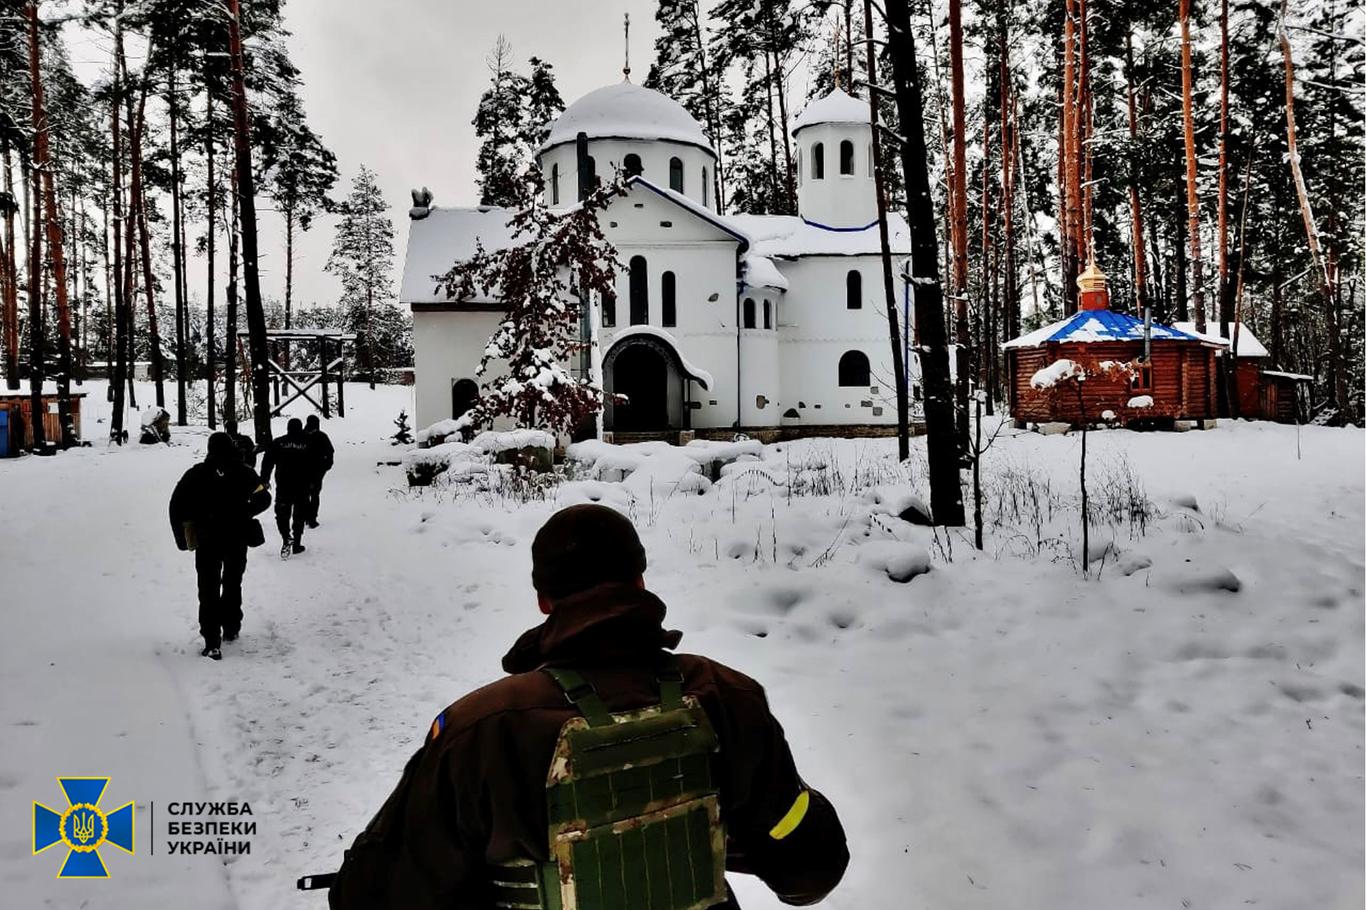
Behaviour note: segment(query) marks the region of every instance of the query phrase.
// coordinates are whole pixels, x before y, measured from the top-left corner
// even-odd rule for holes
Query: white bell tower
[[[807,106],[794,122],[793,134],[796,141],[799,214],[806,220],[820,226],[837,229],[860,229],[875,224],[877,217],[875,186],[872,169],[872,135],[867,101],[854,98],[837,88],[825,97]]]

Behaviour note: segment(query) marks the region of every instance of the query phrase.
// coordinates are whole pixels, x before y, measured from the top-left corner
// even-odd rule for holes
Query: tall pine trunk
[[[1193,84],[1192,55],[1189,22],[1191,0],[1180,0],[1179,10],[1181,41],[1182,104],[1185,144],[1186,178],[1186,193],[1188,217],[1188,235],[1191,266],[1196,329],[1202,333],[1206,331],[1206,314],[1203,287],[1203,264],[1200,242],[1200,214],[1197,184],[1197,161],[1193,117]]]
[[[877,86],[875,45],[873,35],[872,11],[871,0],[864,0],[869,105],[872,149],[873,174],[875,180],[883,278],[897,405],[898,456],[903,462],[909,458],[909,403],[906,367],[903,356],[904,340],[899,323],[896,304],[895,284],[887,224],[885,181],[882,171],[881,143],[877,92],[872,86]]]
[[[257,229],[245,79],[245,66],[241,39],[238,0],[225,0],[229,18],[229,52],[231,64],[234,125],[234,142],[239,191],[243,268],[248,326],[253,398],[253,418],[256,442],[263,447],[271,440],[267,339],[265,319],[259,279]]]
[[[45,340],[43,304],[42,219],[39,211],[41,194],[41,175],[39,169],[30,162],[26,179],[28,210],[28,241],[29,259],[28,274],[30,418],[33,450],[41,451],[46,447],[45,429],[42,417],[45,409],[42,405],[42,391],[45,379]]]
[[[187,386],[185,349],[187,344],[188,326],[187,302],[184,287],[184,249],[182,237],[181,178],[179,167],[178,121],[178,99],[176,95],[176,68],[173,60],[168,71],[168,100],[170,128],[170,149],[172,185],[172,230],[173,278],[175,285],[176,341],[177,405],[177,424],[184,427],[187,423]]]
[[[927,431],[927,449],[932,517],[937,525],[962,526],[965,520],[947,355],[947,337],[940,280],[934,206],[929,177],[929,157],[924,134],[924,108],[907,0],[885,0],[889,47],[899,122],[906,135],[901,155],[911,241],[911,281],[914,297],[919,356],[925,395],[924,409]]]
[[[1149,306],[1143,220],[1137,164],[1131,160],[1129,170],[1129,191],[1135,301],[1138,313],[1142,315]],[[1129,22],[1126,15],[1125,48],[1125,74],[1129,137],[1132,145],[1136,146],[1138,141],[1138,122],[1133,82],[1132,38]]]
[[[64,229],[57,210],[55,186],[49,149],[49,125],[46,117],[44,90],[41,76],[37,0],[28,0],[25,9],[28,29],[32,111],[34,134],[34,166],[41,179],[48,248],[52,266],[52,276],[58,315],[58,342],[59,360],[57,382],[59,418],[62,448],[75,444],[77,433],[72,420],[70,404],[70,381],[72,373],[71,322],[64,248]],[[34,423],[41,423],[40,412],[34,411]]]
[[[6,388],[16,390],[20,387],[19,370],[18,273],[17,268],[18,251],[14,226],[17,202],[14,190],[10,144],[7,136],[0,140],[3,157],[0,163],[4,171],[4,189],[10,203],[4,210],[4,230],[5,254],[0,263],[0,267],[4,272],[3,296],[0,300],[0,328],[4,334],[4,357],[6,380]]]
[[[135,119],[130,106],[129,110],[130,166],[130,216],[136,225],[144,294],[148,315],[148,329],[152,375],[155,385],[155,396],[157,407],[165,407],[164,367],[155,301],[155,294],[150,245],[150,233],[146,210],[146,194],[142,174],[142,139],[146,121],[146,102],[151,75],[143,69]]]
[[[224,345],[224,424],[230,432],[237,432],[238,424],[237,393],[238,381],[237,355],[240,346],[238,334],[239,318],[239,267],[240,211],[237,173],[235,169],[231,173],[231,221],[229,238]]]
[[[966,139],[962,19],[961,12],[962,0],[949,0],[950,46],[950,70],[952,97],[952,137],[953,181],[950,187],[950,216],[953,222],[953,281],[955,338],[957,345],[955,356],[956,367],[955,424],[959,455],[965,458],[969,450],[968,406],[970,337],[969,332],[967,297],[968,292]]]
[[[1020,309],[1014,231],[1014,172],[1013,168],[1016,131],[1012,124],[1013,101],[1008,45],[1008,20],[1006,4],[998,6],[998,46],[1000,70],[1001,160],[1002,209],[1002,237],[1005,249],[1003,285],[1004,337],[1010,339],[1020,335]]]
[[[122,175],[121,94],[124,89],[123,78],[122,4],[120,0],[115,21],[115,57],[111,98],[111,203],[113,211],[112,239],[113,271],[110,283],[113,287],[114,303],[114,344],[110,352],[110,378],[112,393],[111,439],[120,445],[124,440],[125,385],[129,382],[127,357],[128,343],[128,328],[125,316],[126,303],[122,239],[121,235],[124,223],[122,204]]]
[[[215,153],[213,139],[213,88],[206,69],[205,76],[206,89],[205,146],[207,199],[206,292],[206,374],[207,396],[206,402],[208,426],[212,429],[217,429],[217,416],[215,378],[216,368],[215,329],[216,305],[215,295],[217,190],[214,173]]]

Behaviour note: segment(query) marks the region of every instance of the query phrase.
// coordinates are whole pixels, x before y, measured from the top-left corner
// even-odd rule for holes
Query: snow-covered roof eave
[[[641,185],[667,200],[684,209],[734,238],[740,245],[739,252],[744,253],[752,246],[752,240],[748,234],[723,218],[685,195],[656,184],[640,175],[634,175],[627,180],[628,188],[637,185]]]

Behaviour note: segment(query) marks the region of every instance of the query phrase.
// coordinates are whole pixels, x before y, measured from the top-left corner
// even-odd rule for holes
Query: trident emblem
[[[68,853],[59,873],[58,878],[107,878],[108,872],[98,852],[99,848],[107,843],[132,854],[134,850],[134,803],[130,802],[107,814],[98,805],[109,778],[57,778],[68,801],[68,809],[60,812],[38,803],[33,802],[33,854],[38,854],[60,843],[68,847]]]

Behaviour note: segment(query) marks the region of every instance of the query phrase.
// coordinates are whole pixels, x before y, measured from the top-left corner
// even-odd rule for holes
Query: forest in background
[[[807,103],[835,86],[867,98],[867,23],[875,39],[883,179],[888,210],[910,210],[900,161],[907,135],[888,75],[897,66],[886,16],[908,21],[949,336],[967,359],[957,394],[961,433],[968,384],[984,391],[989,407],[1003,398],[999,343],[1075,308],[1076,276],[1092,258],[1110,278],[1112,306],[1165,321],[1243,322],[1266,343],[1277,366],[1315,376],[1310,413],[1328,423],[1362,418],[1363,39],[1361,10],[1343,0],[1323,0],[1294,9],[1271,0],[1175,0],[1161,4],[1089,0],[946,0],[865,4],[856,0],[658,0],[658,37],[645,83],[681,101],[701,123],[721,156],[715,195],[727,212],[794,213],[796,164],[789,126]],[[4,374],[11,389],[36,361],[43,375],[80,381],[92,368],[150,360],[156,382],[190,384],[178,412],[245,417],[245,399],[222,376],[250,377],[251,351],[225,342],[250,322],[242,216],[229,31],[235,0],[115,0],[41,4],[7,0],[0,22],[0,216],[0,303]],[[411,363],[408,316],[393,305],[393,230],[373,176],[362,168],[346,198],[336,198],[336,159],[306,123],[277,0],[242,2],[240,45],[252,189],[284,216],[286,246],[324,210],[344,215],[328,268],[341,276],[344,293],[336,305],[296,307],[287,254],[283,300],[258,300],[263,327],[325,326],[357,333],[352,366],[366,374]],[[480,193],[485,203],[522,205],[533,190],[522,177],[547,124],[563,107],[549,61],[532,58],[523,72],[502,41],[489,57],[490,84],[475,113]],[[74,23],[103,36],[111,55],[105,76],[87,85],[73,74],[60,32]],[[226,287],[208,267],[203,288],[188,287],[189,256],[228,263]]]

